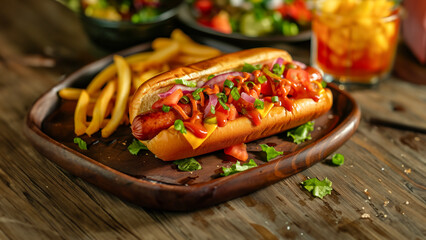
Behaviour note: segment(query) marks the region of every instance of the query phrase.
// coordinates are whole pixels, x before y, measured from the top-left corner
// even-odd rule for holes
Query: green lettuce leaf
[[[294,142],[294,143],[299,144],[307,140],[310,140],[311,138],[310,131],[311,133],[314,129],[314,123],[310,121],[298,127],[288,131],[287,134],[288,137],[292,137]]]
[[[184,158],[186,159],[177,160],[173,162],[173,163],[177,165],[178,169],[182,171],[193,171],[202,169],[202,168],[199,162],[194,158]]]
[[[133,141],[128,147],[129,152],[133,155],[137,155],[140,150],[148,150],[148,148],[141,142],[135,139],[133,139]]]
[[[331,194],[332,188],[332,182],[326,178],[325,179],[321,181],[316,178],[310,178],[312,179],[308,179],[301,183],[303,187],[307,190],[312,193],[313,196],[317,197],[322,199],[325,195]]]
[[[223,167],[222,166],[223,173],[219,174],[222,176],[227,176],[244,171],[251,168],[256,167],[257,165],[253,159],[250,159],[249,162],[244,163],[241,165],[240,161],[238,161],[230,167],[229,168]]]

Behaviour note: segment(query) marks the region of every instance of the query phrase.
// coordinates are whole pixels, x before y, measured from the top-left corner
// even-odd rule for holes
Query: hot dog
[[[321,77],[318,71],[293,61],[291,57],[286,51],[272,48],[255,48],[221,56],[187,66],[175,69],[152,78],[138,88],[131,101],[129,111],[133,135],[140,140],[159,158],[166,161],[175,160],[200,155],[269,136],[292,128],[314,119],[327,112],[332,106],[332,96],[331,91],[321,86]]]

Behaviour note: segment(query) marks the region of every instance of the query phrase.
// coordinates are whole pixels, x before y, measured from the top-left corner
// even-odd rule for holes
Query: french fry
[[[214,48],[204,45],[199,44],[193,41],[190,37],[183,33],[180,29],[175,29],[171,34],[171,38],[176,41],[179,42],[180,48],[180,52],[184,54],[191,55],[205,55],[209,56],[209,58],[216,56],[221,55],[220,51]]]
[[[99,130],[104,119],[106,115],[107,109],[111,100],[116,89],[117,81],[109,81],[102,91],[100,95],[95,104],[95,106],[93,110],[93,116],[91,121],[89,125],[86,130],[86,134],[90,136]]]
[[[82,91],[79,97],[75,111],[74,118],[74,126],[75,134],[78,136],[82,135],[85,133],[87,126],[86,127],[86,122],[87,114],[86,116],[87,111],[87,107],[89,103],[90,98],[87,92],[88,91],[83,90]]]
[[[95,92],[100,90],[103,86],[117,74],[117,67],[113,64],[111,64],[103,70],[98,74],[95,77],[90,83],[87,88],[87,92],[92,96]],[[144,61],[152,55],[152,52],[143,52],[126,57],[126,61],[130,63],[136,63]]]
[[[167,62],[174,57],[179,53],[179,44],[175,41],[170,41],[168,45],[163,47],[163,48],[157,50],[144,61],[139,63],[133,64],[132,65],[132,69],[135,71],[144,71],[148,68],[154,66],[158,66],[164,63],[165,62]]]
[[[81,93],[83,89],[75,88],[64,88],[60,90],[58,94],[62,99],[71,100],[78,100]]]
[[[126,111],[127,103],[129,96],[131,84],[131,73],[129,65],[123,57],[116,55],[114,57],[114,61],[117,68],[118,79],[117,86],[116,102],[111,116],[111,119],[106,126],[102,129],[101,133],[104,138],[109,136],[116,130],[120,123]]]

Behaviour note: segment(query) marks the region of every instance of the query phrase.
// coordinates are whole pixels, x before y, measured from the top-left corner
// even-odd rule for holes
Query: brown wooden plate
[[[28,113],[24,132],[36,149],[50,160],[71,173],[121,198],[144,207],[167,210],[192,210],[209,206],[235,198],[262,188],[301,171],[324,159],[342,145],[357,129],[360,119],[360,111],[353,98],[333,85],[329,85],[333,93],[334,101],[332,109],[326,114],[315,120],[315,129],[312,133],[312,140],[296,145],[283,133],[248,143],[249,158],[254,159],[259,166],[244,172],[220,178],[221,166],[231,166],[236,161],[219,151],[196,157],[202,166],[201,170],[190,172],[180,172],[172,162],[164,162],[147,151],[141,151],[137,156],[131,155],[127,149],[133,139],[129,126],[122,126],[110,138],[101,138],[99,132],[90,138],[86,136],[81,137],[88,143],[88,150],[81,150],[73,142],[73,113],[76,102],[60,100],[57,92],[64,87],[85,87],[96,73],[112,61],[113,57],[109,56],[88,65],[74,73],[42,95],[34,104]],[[271,145],[286,154],[265,163],[259,143]],[[150,45],[141,45],[127,51],[128,54],[148,49]]]

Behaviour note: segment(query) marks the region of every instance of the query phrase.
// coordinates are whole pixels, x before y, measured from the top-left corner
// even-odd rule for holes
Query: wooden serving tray
[[[85,66],[45,93],[35,102],[27,116],[24,132],[36,149],[50,160],[71,173],[121,198],[144,207],[167,210],[185,211],[209,206],[241,196],[262,188],[301,171],[324,159],[342,145],[357,129],[360,119],[360,111],[353,98],[333,85],[329,85],[333,93],[334,103],[332,109],[326,114],[315,120],[315,129],[312,133],[312,140],[296,145],[287,137],[285,132],[247,144],[250,158],[254,159],[259,166],[244,172],[220,178],[221,166],[231,166],[235,160],[219,151],[196,157],[202,166],[201,170],[190,172],[180,172],[172,162],[164,162],[147,151],[141,151],[137,156],[131,155],[127,149],[133,139],[129,126],[121,126],[110,138],[101,138],[99,132],[90,138],[86,136],[81,137],[88,143],[88,150],[80,150],[74,142],[73,117],[75,102],[61,100],[58,96],[58,91],[65,87],[85,87],[97,72],[112,62],[112,55]],[[259,145],[264,143],[286,153],[270,162],[263,162],[264,156]],[[126,52],[133,53],[147,49],[150,45],[141,45]]]

